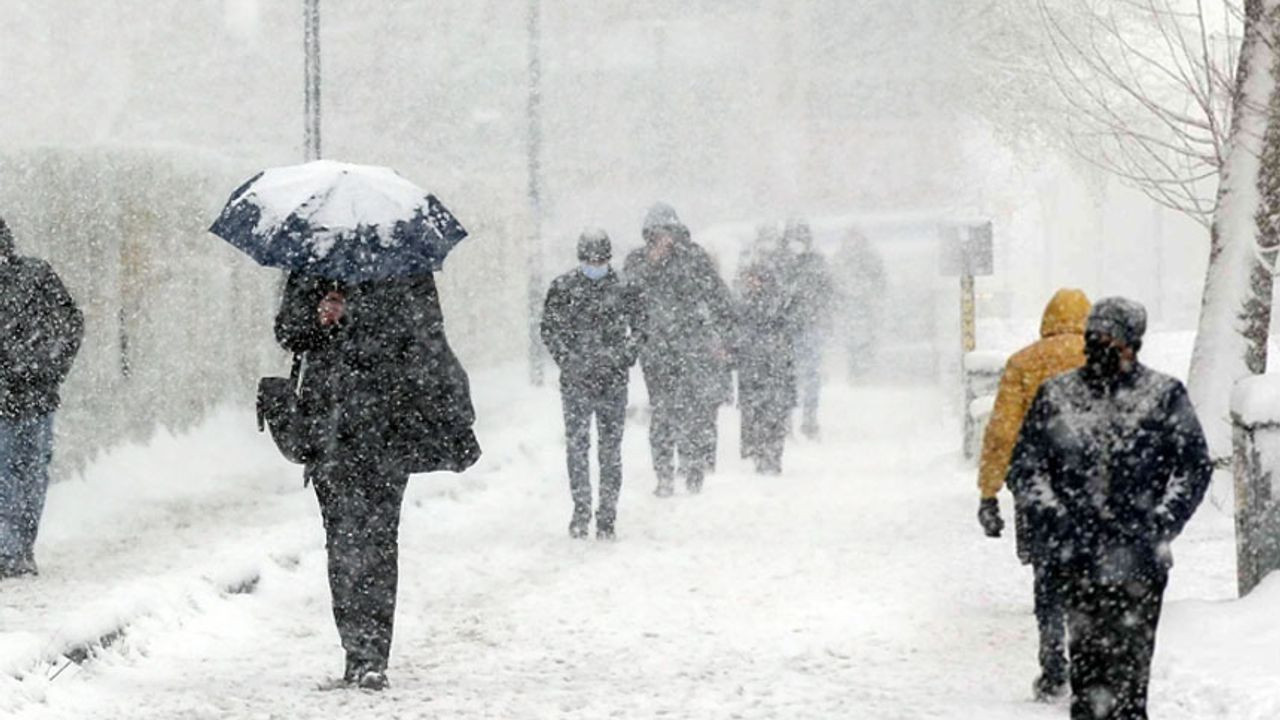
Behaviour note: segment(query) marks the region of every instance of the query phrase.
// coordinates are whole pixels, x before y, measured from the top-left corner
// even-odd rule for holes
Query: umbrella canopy
[[[300,165],[264,170],[237,189],[210,230],[263,265],[353,283],[437,271],[452,248],[468,234],[450,212],[435,198],[391,169],[321,160]]]

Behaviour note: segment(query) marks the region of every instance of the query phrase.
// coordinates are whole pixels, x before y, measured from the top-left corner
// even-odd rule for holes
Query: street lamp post
[[[529,238],[529,258],[528,319],[530,378],[533,385],[542,385],[545,373],[545,358],[540,345],[539,321],[543,278],[543,208],[541,178],[541,158],[542,130],[541,125],[540,0],[529,0],[527,21],[528,37],[528,102],[527,106],[528,134],[527,141],[528,193],[531,227]]]
[[[320,19],[319,0],[304,0],[305,93],[305,159],[309,161],[318,160],[321,156],[321,89],[320,44]]]

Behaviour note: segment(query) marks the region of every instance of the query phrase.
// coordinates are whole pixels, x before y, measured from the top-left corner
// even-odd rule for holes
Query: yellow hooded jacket
[[[994,498],[1004,483],[1013,450],[1025,415],[1041,384],[1052,377],[1081,367],[1084,363],[1084,330],[1092,304],[1081,290],[1063,289],[1057,292],[1046,307],[1041,326],[1041,339],[1016,353],[1007,361],[991,417],[985,432],[979,470],[979,486],[982,498]]]

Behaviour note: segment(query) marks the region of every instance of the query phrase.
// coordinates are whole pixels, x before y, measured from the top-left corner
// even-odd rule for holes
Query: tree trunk
[[[1271,265],[1258,249],[1275,247],[1280,236],[1280,116],[1275,80],[1278,75],[1276,45],[1280,37],[1280,0],[1246,0],[1244,29],[1228,152],[1218,191],[1218,208],[1211,231],[1211,247],[1199,326],[1189,377],[1189,390],[1203,422],[1214,458],[1228,458],[1231,452],[1230,394],[1235,383],[1244,377],[1265,372],[1273,290]]]

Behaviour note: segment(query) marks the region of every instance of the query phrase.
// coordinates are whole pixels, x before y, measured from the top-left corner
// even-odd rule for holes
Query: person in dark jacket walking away
[[[789,425],[789,415],[797,400],[794,352],[797,322],[793,296],[782,287],[778,277],[779,270],[767,261],[758,261],[745,268],[742,274],[742,295],[738,308],[738,338],[735,350],[738,374],[738,404],[741,411],[741,457],[753,459],[758,473],[776,475],[782,471],[782,456]]]
[[[1086,327],[1084,367],[1045,382],[1030,407],[1014,449],[1007,481],[1026,513],[1034,554],[1065,569],[1073,720],[1145,720],[1148,682],[1163,594],[1172,562],[1170,547],[1204,497],[1211,478],[1212,464],[1200,424],[1182,383],[1147,368],[1136,360],[1147,322],[1143,306],[1123,298],[1107,298],[1094,305]]]
[[[818,411],[822,381],[822,357],[830,317],[834,285],[825,258],[814,249],[813,233],[808,223],[800,219],[794,219],[787,223],[784,233],[784,241],[789,260],[783,280],[789,294],[795,319],[793,326],[796,383],[801,411],[800,432],[809,439],[817,439],[819,435]]]
[[[589,468],[590,428],[593,416],[597,427],[600,483],[596,525],[597,539],[614,539],[618,498],[622,481],[621,447],[626,414],[629,369],[636,360],[639,341],[635,308],[625,287],[610,266],[611,244],[606,231],[596,229],[583,232],[578,241],[579,267],[555,279],[547,293],[541,325],[541,338],[560,370],[560,385],[567,446],[567,466],[574,509],[568,531],[573,538],[586,538],[592,515],[592,491]]]
[[[848,352],[849,376],[851,380],[859,380],[871,370],[882,339],[883,317],[888,287],[883,259],[867,237],[855,230],[849,233],[834,259],[836,290],[839,306],[839,318],[836,331],[843,340]]]
[[[623,274],[638,300],[644,343],[639,357],[653,412],[650,429],[650,440],[659,498],[673,495],[677,461],[691,493],[700,492],[705,474],[714,467],[718,406],[725,401],[727,379],[731,373],[729,347],[735,328],[732,298],[707,252],[692,241],[688,230],[670,206],[659,202],[648,211],[643,226],[644,246],[628,255]]]
[[[476,461],[480,451],[470,428],[474,419],[467,376],[448,345],[433,277],[429,274],[350,285],[295,273],[289,277],[276,323],[276,336],[284,348],[305,357],[299,403],[310,424],[314,449],[304,472],[316,491],[325,530],[333,613],[347,660],[342,682],[377,691],[385,688],[395,611],[398,565],[398,532],[402,501],[409,473],[436,470],[461,471]]]
[[[60,404],[60,387],[69,372],[83,338],[83,316],[57,274],[42,260],[16,255],[13,235],[4,220],[0,217],[0,579],[38,573],[34,551],[49,481],[48,467],[52,457],[54,415]]]

